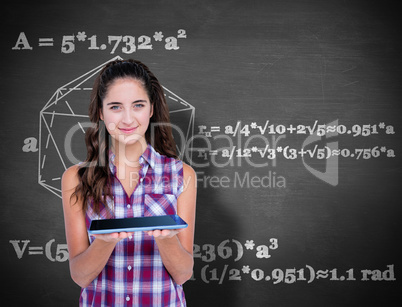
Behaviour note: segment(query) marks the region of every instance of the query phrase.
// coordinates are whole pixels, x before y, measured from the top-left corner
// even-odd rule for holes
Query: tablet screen
[[[157,229],[169,229],[182,228],[188,226],[179,216],[175,215],[165,215],[163,216],[140,217],[132,218],[114,219],[96,220],[92,220],[90,228],[90,232],[96,232],[100,233],[104,231],[110,232],[114,229],[118,230],[119,232],[124,231],[148,230]]]

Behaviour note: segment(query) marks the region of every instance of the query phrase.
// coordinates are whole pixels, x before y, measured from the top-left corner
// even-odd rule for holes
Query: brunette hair
[[[153,108],[153,112],[145,137],[147,143],[152,145],[157,152],[163,155],[177,159],[176,149],[176,145],[173,138],[168,109],[163,89],[158,80],[145,64],[135,60],[129,59],[127,60],[117,60],[109,62],[100,72],[95,80],[91,95],[89,109],[89,116],[90,120],[93,124],[86,132],[85,139],[87,150],[87,156],[85,162],[80,165],[78,172],[79,183],[71,197],[80,198],[83,202],[83,210],[87,210],[88,202],[92,200],[95,211],[99,213],[101,202],[107,209],[106,200],[107,196],[112,198],[112,193],[110,184],[109,151],[109,133],[101,123],[100,115],[102,110],[103,102],[109,87],[117,79],[131,78],[140,82],[143,86],[147,93]]]

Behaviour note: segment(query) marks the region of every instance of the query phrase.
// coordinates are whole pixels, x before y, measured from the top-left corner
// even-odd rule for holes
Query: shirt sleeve
[[[176,160],[175,166],[176,166],[175,174],[174,178],[177,183],[176,197],[177,199],[182,192],[183,192],[184,188],[183,168],[183,162],[180,160]]]

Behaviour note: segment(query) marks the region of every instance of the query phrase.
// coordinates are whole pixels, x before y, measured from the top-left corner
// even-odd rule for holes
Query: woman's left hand
[[[146,231],[146,232],[149,236],[153,236],[155,238],[163,239],[167,238],[171,238],[178,234],[182,229],[173,230],[165,229],[164,230],[160,230]]]

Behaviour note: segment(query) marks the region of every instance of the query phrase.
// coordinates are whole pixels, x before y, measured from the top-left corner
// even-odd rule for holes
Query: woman
[[[192,277],[196,190],[196,181],[194,169],[177,159],[174,142],[169,123],[169,114],[161,85],[145,65],[136,60],[112,61],[104,67],[95,81],[90,101],[89,116],[94,125],[86,131],[87,158],[84,163],[70,167],[62,176],[63,205],[71,275],[73,280],[81,287],[80,306],[186,306],[182,284]],[[88,236],[88,229],[92,219],[115,218],[177,214],[189,224],[184,230],[156,230],[147,232],[117,233]]]

